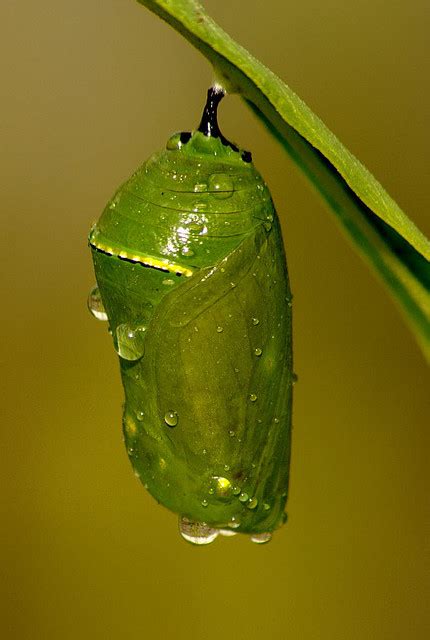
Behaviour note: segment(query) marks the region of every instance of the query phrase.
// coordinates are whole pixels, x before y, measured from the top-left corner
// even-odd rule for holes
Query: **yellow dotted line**
[[[187,268],[165,260],[160,260],[150,256],[146,256],[129,252],[124,250],[118,250],[96,240],[92,237],[90,237],[89,242],[91,246],[109,255],[116,256],[123,259],[167,272],[190,277],[193,273],[193,271]]]

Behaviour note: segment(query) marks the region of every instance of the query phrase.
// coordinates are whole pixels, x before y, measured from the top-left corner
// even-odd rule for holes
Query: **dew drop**
[[[142,411],[137,411],[136,416],[137,420],[141,422],[144,418],[144,412]]]
[[[208,182],[208,189],[211,193],[212,196],[218,199],[225,199],[229,198],[233,195],[234,191],[234,183],[231,177],[227,174],[219,173],[215,173],[210,176]]]
[[[170,137],[166,144],[166,149],[169,150],[175,150],[181,148],[182,144],[180,140],[180,133],[176,133]]]
[[[241,491],[241,488],[238,486],[234,486],[232,492],[234,493],[232,494],[236,496],[240,495]]]
[[[251,402],[255,402],[257,399],[257,395],[255,394],[250,394],[249,398]]]
[[[254,317],[252,319],[252,323],[254,326],[258,325],[260,321],[259,320],[258,318]]]
[[[258,347],[254,349],[254,354],[258,357],[262,355],[262,349]]]
[[[162,284],[166,286],[170,286],[174,285],[174,280],[169,278],[168,279],[164,279],[162,282]]]
[[[212,487],[213,491],[219,499],[226,499],[231,495],[232,491],[232,486],[230,480],[222,476],[214,476],[212,479]]]
[[[201,504],[203,507],[207,507],[208,505],[208,501],[207,499],[203,499],[201,502]]]
[[[168,410],[165,414],[164,419],[165,423],[170,427],[175,427],[178,423],[178,415],[176,411],[172,410]]]
[[[208,188],[206,183],[198,183],[194,185],[194,192],[196,193],[203,192],[207,191],[207,187]]]
[[[181,250],[181,255],[184,257],[190,257],[194,256],[194,251],[187,246],[184,246]]]
[[[207,203],[205,202],[197,202],[199,203],[195,203],[192,209],[193,212],[196,213],[203,211],[205,211],[207,208]]]
[[[255,497],[253,497],[248,500],[247,507],[252,510],[256,508],[258,504],[258,499]]]
[[[255,534],[251,535],[251,541],[257,544],[264,544],[270,541],[272,537],[272,535],[270,532],[267,532],[263,533]]]
[[[194,522],[183,516],[179,516],[179,527],[180,533],[184,539],[193,544],[198,545],[205,545],[213,542],[219,534],[219,530],[210,527],[205,523]]]
[[[263,505],[263,510],[267,511],[270,510],[271,506],[269,505],[271,504],[265,503]]]
[[[88,308],[92,315],[98,320],[103,321],[107,321],[108,317],[104,308],[101,297],[99,289],[96,285],[90,292],[88,296],[87,302]]]
[[[233,430],[229,430],[229,436],[231,437],[235,437],[235,431]]]
[[[194,234],[201,235],[203,235],[207,233],[207,228],[203,223],[193,222],[189,224],[187,228]]]
[[[227,537],[229,537],[237,535],[237,532],[230,529],[220,529],[219,531],[220,535]]]
[[[146,328],[145,326],[139,326],[135,328],[130,327],[128,324],[121,324],[117,326],[115,333],[114,345],[117,352],[120,357],[129,361],[135,361],[140,359],[144,354],[144,344]]]
[[[223,327],[221,326],[217,326],[217,332],[219,333],[223,332]]]
[[[243,503],[247,502],[249,498],[248,494],[244,492],[239,495],[239,501]]]

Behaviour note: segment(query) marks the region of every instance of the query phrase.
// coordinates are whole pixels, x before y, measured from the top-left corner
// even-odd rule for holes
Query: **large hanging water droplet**
[[[179,516],[179,529],[183,538],[189,542],[196,545],[204,545],[209,544],[215,540],[219,533],[219,530],[212,528],[202,521],[202,523],[194,522],[183,516]]]
[[[251,541],[257,544],[262,544],[266,543],[270,541],[273,535],[269,532],[265,532],[263,533],[255,534],[251,535]]]
[[[220,529],[219,531],[220,535],[227,537],[229,537],[237,535],[238,532],[228,529]]]
[[[220,199],[224,199],[229,198],[233,195],[234,191],[234,183],[231,177],[227,174],[219,173],[215,173],[210,176],[208,182],[208,189],[213,197]]]
[[[140,359],[144,354],[144,346],[146,327],[144,326],[139,326],[135,328],[130,327],[128,324],[121,324],[117,326],[115,334],[115,348],[119,356],[124,359],[130,361],[135,361]]]
[[[107,321],[108,317],[104,308],[101,297],[99,289],[96,285],[90,292],[88,296],[87,302],[88,308],[92,315],[98,320],[103,321]]]
[[[172,410],[168,410],[165,414],[164,419],[165,423],[170,427],[175,427],[178,423],[178,415],[176,411]]]

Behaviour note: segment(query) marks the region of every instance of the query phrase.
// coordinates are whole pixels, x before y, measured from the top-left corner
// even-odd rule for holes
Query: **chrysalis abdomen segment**
[[[290,293],[280,228],[267,187],[254,167],[241,153],[217,139],[197,132],[184,143],[181,135],[172,136],[165,151],[151,157],[119,190],[90,234],[97,280],[120,359],[125,394],[124,431],[128,453],[137,474],[154,497],[170,509],[194,521],[205,522],[214,527],[254,533],[271,531],[281,523],[287,494],[292,390],[291,315]]]

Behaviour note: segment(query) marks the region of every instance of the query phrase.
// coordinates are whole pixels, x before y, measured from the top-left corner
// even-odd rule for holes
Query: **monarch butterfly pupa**
[[[268,188],[252,163],[251,154],[228,141],[218,129],[217,107],[225,92],[214,86],[209,91],[201,122],[196,132],[179,132],[169,139],[165,149],[151,156],[113,196],[89,236],[98,288],[91,292],[88,304],[96,317],[108,320],[120,364],[125,396],[123,423],[126,448],[136,474],[155,499],[179,515],[182,536],[195,544],[208,544],[220,534],[248,533],[256,543],[268,542],[272,531],[285,521],[284,509],[288,490],[292,388],[291,296],[280,226]]]

